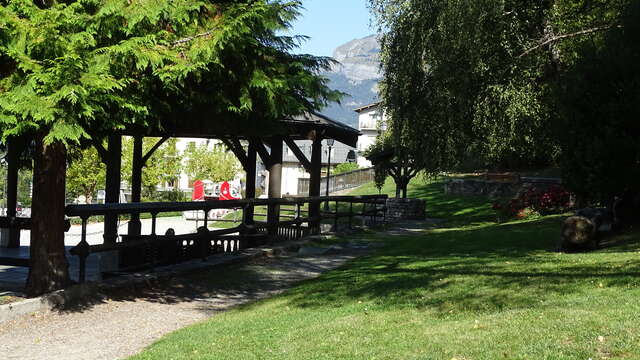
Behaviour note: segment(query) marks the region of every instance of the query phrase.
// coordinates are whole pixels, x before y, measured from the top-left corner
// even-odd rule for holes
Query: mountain
[[[343,98],[342,104],[332,104],[323,110],[323,114],[331,118],[357,128],[357,114],[353,110],[357,108],[377,101],[378,96],[377,85],[382,76],[380,70],[380,47],[375,34],[364,38],[353,40],[336,48],[332,56],[339,64],[334,65],[331,70],[322,74],[330,80],[329,87],[349,94]]]

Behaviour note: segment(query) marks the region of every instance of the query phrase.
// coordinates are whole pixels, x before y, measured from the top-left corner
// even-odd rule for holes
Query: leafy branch
[[[602,31],[608,30],[614,28],[622,28],[622,25],[606,25],[608,26],[603,26],[586,29],[572,33],[554,36],[545,40],[541,39],[538,45],[528,49],[519,55],[518,57],[521,58],[529,54],[534,51],[552,43],[565,39],[589,34]]]

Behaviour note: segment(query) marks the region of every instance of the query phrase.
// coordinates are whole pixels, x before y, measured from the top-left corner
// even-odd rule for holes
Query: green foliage
[[[544,90],[532,80],[540,76],[537,58],[527,59],[534,66],[531,72],[514,72],[519,61],[513,57],[524,47],[523,41],[539,37],[543,14],[549,6],[539,2],[508,1],[504,2],[463,0],[454,2],[373,0],[372,4],[383,27],[383,66],[385,73],[382,89],[382,94],[392,129],[399,128],[398,134],[430,173],[462,166],[478,167],[488,164],[528,164],[547,160],[553,148],[544,144],[549,135],[547,125],[548,117],[540,97]]]
[[[87,204],[92,204],[98,190],[104,188],[106,173],[106,167],[102,162],[96,149],[92,146],[85,149],[75,149],[68,153],[69,163],[66,175],[66,183],[67,199],[71,200],[83,195]]]
[[[576,49],[577,58],[574,65],[564,73],[557,90],[560,100],[562,116],[557,127],[562,146],[561,162],[565,183],[586,200],[611,200],[615,196],[633,196],[640,193],[640,185],[637,180],[640,176],[640,123],[638,119],[640,112],[640,11],[640,5],[636,2],[624,12],[623,28],[613,29],[598,41],[581,43]]]
[[[31,207],[31,193],[32,173],[30,169],[22,169],[18,171],[17,201],[21,203],[23,207]],[[0,166],[0,208],[6,207],[6,203],[7,195],[6,197],[7,179],[7,168],[4,164]]]
[[[632,10],[639,5],[629,0],[570,0],[537,2],[517,0],[498,1],[370,0],[371,7],[378,20],[382,34],[384,79],[381,89],[391,128],[415,156],[417,161],[430,173],[455,169],[502,168],[533,168],[560,162],[565,176],[572,190],[597,197],[606,192],[605,187],[626,191],[637,174],[634,170],[626,172],[637,153],[632,140],[636,136],[634,119],[638,116],[637,102],[638,65],[636,28],[640,18]],[[614,176],[615,180],[603,180],[618,172],[625,172],[629,176]]]
[[[183,192],[178,189],[166,191],[157,191],[150,194],[148,196],[144,201],[163,202],[182,202],[191,200],[188,194]]]
[[[382,189],[385,183],[388,176],[387,169],[382,166],[375,166],[374,169],[374,183],[379,193],[382,192]]]
[[[358,164],[354,162],[344,162],[346,163],[341,163],[337,165],[333,168],[332,173],[333,175],[337,175],[348,172],[358,170],[359,168]]]
[[[416,160],[416,156],[403,143],[403,139],[393,134],[398,134],[398,130],[393,131],[388,131],[377,137],[375,143],[370,146],[364,155],[374,166],[376,186],[381,189],[387,176],[391,176],[396,184],[396,197],[407,197],[407,187],[411,179],[416,176],[421,169],[419,164]]]
[[[142,195],[146,198],[156,199],[156,190],[159,185],[177,184],[180,175],[183,168],[182,163],[182,156],[176,147],[177,139],[169,139],[158,148],[147,161],[142,171]],[[123,153],[122,164],[122,179],[131,184],[133,156],[133,138],[129,137],[124,137],[122,144]],[[143,154],[146,154],[161,139],[155,138],[143,138]]]
[[[327,88],[325,79],[316,75],[317,71],[329,67],[329,59],[288,53],[298,44],[299,37],[280,36],[298,14],[300,1],[259,1],[241,2],[193,0],[185,1],[135,1],[113,0],[59,1],[36,2],[20,1],[0,1],[0,126],[3,136],[41,131],[46,135],[46,141],[76,142],[91,135],[100,137],[111,131],[136,124],[145,127],[159,127],[161,122],[184,117],[185,110],[212,119],[254,123],[260,120],[265,127],[284,116],[321,108],[328,101],[338,100],[340,94]]]
[[[207,143],[197,146],[193,143],[189,143],[185,151],[184,155],[186,159],[185,167],[185,171],[191,180],[210,180],[214,182],[229,181],[233,180],[240,170],[241,167],[235,155],[224,146],[220,144],[216,144],[210,149]]]

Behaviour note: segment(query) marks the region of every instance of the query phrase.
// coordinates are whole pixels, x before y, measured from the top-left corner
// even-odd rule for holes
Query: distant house
[[[372,166],[371,162],[364,157],[364,154],[373,143],[375,143],[377,137],[387,129],[386,118],[380,102],[375,103],[360,107],[354,110],[358,115],[358,129],[363,134],[359,136],[358,140],[357,149],[358,153],[357,162],[360,167],[368,167]]]
[[[298,194],[298,179],[310,177],[309,173],[307,173],[294,154],[285,144],[283,150],[282,183],[282,195],[306,195],[304,194]],[[355,160],[355,148],[346,145],[336,141],[331,149],[331,166],[332,168],[341,163],[352,162]],[[309,160],[311,157],[311,150],[312,142],[307,140],[294,141]],[[322,177],[326,176],[326,171],[328,163],[328,148],[325,141],[322,142]]]
[[[308,195],[306,194],[298,194],[298,183],[300,178],[309,178],[310,176],[288,146],[283,143],[283,158],[281,184],[282,196]],[[331,164],[332,168],[341,163],[356,161],[356,148],[344,144],[336,140],[331,149]],[[211,139],[184,138],[177,141],[177,147],[180,152],[184,152],[188,145],[192,143],[197,146],[205,143],[209,148],[222,145],[221,140]],[[256,184],[259,193],[265,194],[268,188],[269,177],[267,169],[258,156],[258,161],[256,179]],[[300,149],[308,159],[311,159],[312,143],[310,140],[296,140],[295,142]],[[322,167],[321,176],[326,176],[327,167],[329,158],[328,153],[328,147],[325,139],[322,143]],[[190,191],[192,179],[189,179],[185,173],[181,174],[178,186],[182,191]],[[355,130],[348,126],[328,118],[326,116],[318,114],[311,120],[315,122],[321,121],[330,122],[336,125],[351,129],[355,132]],[[242,177],[243,173],[237,176]]]

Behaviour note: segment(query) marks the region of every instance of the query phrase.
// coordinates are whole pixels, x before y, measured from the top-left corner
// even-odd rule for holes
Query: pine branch
[[[606,26],[596,27],[582,30],[577,32],[555,36],[548,39],[541,42],[537,45],[533,47],[528,49],[518,56],[519,58],[523,57],[536,50],[550,44],[564,39],[569,38],[590,34],[596,32],[608,30],[612,28],[622,28],[622,25],[608,25]]]
[[[184,38],[175,41],[170,45],[174,46],[178,46],[189,42],[202,37],[206,37],[211,35],[218,29],[213,29],[208,31]]]

